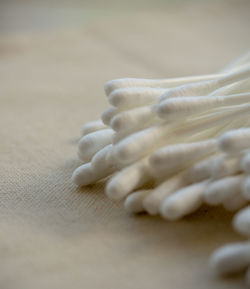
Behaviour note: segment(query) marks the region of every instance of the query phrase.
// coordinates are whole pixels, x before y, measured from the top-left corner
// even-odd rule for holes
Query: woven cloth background
[[[112,202],[105,197],[102,184],[80,189],[71,183],[71,172],[80,164],[75,154],[80,130],[83,124],[98,117],[107,104],[103,91],[104,81],[120,77],[171,77],[216,71],[249,48],[249,1],[209,1],[205,2],[189,1],[166,4],[161,3],[158,8],[149,5],[141,10],[141,6],[109,9],[86,8],[77,2],[70,10],[68,6],[59,7],[40,1],[44,6],[34,6],[28,0],[24,7],[17,1],[7,1],[1,3],[0,70],[0,227],[0,287],[5,289],[80,288],[108,289],[113,288],[127,289],[178,288],[244,288],[242,278],[219,280],[209,270],[207,260],[211,252],[220,245],[240,239],[231,229],[232,214],[224,212],[221,208],[212,209],[204,207],[194,215],[174,223],[164,221],[160,218],[143,215],[135,217],[124,212],[122,204]]]

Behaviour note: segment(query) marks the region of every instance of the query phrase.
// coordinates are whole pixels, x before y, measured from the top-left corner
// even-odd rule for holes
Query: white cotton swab
[[[108,182],[105,190],[106,194],[110,199],[115,200],[120,200],[127,196],[130,193],[141,186],[152,180],[152,177],[151,177],[147,159],[144,159],[134,164],[123,169],[123,170],[119,172],[111,179]]]
[[[191,136],[196,133],[203,131],[212,127],[220,126],[228,124],[228,121],[233,121],[236,116],[241,116],[241,120],[248,115],[250,109],[250,105],[245,105],[240,105],[233,109],[213,114],[190,121],[186,121],[182,127],[170,127],[163,123],[157,126],[151,127],[147,129],[140,131],[129,136],[118,143],[114,148],[114,156],[117,162],[123,164],[127,164],[137,160],[145,156],[150,153],[154,149],[161,147],[165,143],[181,137],[187,137]]]
[[[108,170],[109,171],[114,171],[116,168],[111,155],[112,151],[112,144],[106,146],[95,154],[92,159],[91,162],[91,167],[94,172],[103,174],[102,173]]]
[[[161,114],[167,115],[163,118],[171,120],[177,118],[183,118],[191,115],[192,114],[197,113],[211,109],[224,106],[234,105],[241,104],[246,102],[250,102],[250,93],[242,93],[238,94],[223,96],[217,96],[187,97],[171,98],[163,101],[157,106],[161,107]]]
[[[228,177],[220,179],[216,181],[209,183],[204,192],[204,199],[208,204],[213,205],[217,205],[221,203],[225,200],[229,199],[235,195],[239,196],[241,193],[241,186],[243,179],[244,181],[244,176],[242,175],[238,175],[236,176]]]
[[[222,275],[226,275],[241,271],[248,267],[250,263],[250,243],[248,242],[240,242],[242,243],[229,244],[220,248],[213,253],[210,260],[211,267],[218,273]]]
[[[151,125],[151,126],[161,121],[158,117],[153,114],[151,106],[141,106],[143,107],[136,108],[126,111],[120,113],[113,117],[111,122],[110,125],[116,132],[127,131],[132,132],[137,130],[142,129]]]
[[[224,75],[226,75],[230,72],[241,70],[243,66],[247,64],[250,61],[248,53],[246,55],[235,61],[229,65],[224,68],[220,73],[216,74],[203,75],[183,77],[176,78],[158,79],[154,79],[132,78],[124,78],[112,80],[107,82],[104,87],[105,92],[108,97],[114,90],[124,88],[135,88],[139,87],[160,88],[158,87],[165,88],[169,88],[174,87],[193,82],[198,82],[210,80],[214,79],[219,78]]]
[[[233,195],[226,199],[222,202],[224,208],[229,211],[237,211],[242,208],[248,204],[248,201],[245,199],[240,190],[236,193],[235,191]]]
[[[250,147],[250,128],[241,128],[241,129],[225,132],[219,139],[218,144],[220,149],[225,152],[231,154],[238,153]],[[250,109],[249,107],[249,111],[250,113]]]
[[[79,149],[80,155],[83,161],[89,161],[94,155],[96,153],[101,149],[112,142],[112,137],[114,133],[113,130],[109,129],[105,129],[103,130],[99,130],[88,134],[82,137],[79,143]]]
[[[250,176],[246,177],[246,178],[242,185],[242,190],[243,196],[244,196],[246,200],[250,201]]]
[[[107,126],[103,124],[102,120],[97,120],[95,121],[89,122],[83,126],[81,133],[81,136],[84,136],[90,133],[100,130],[106,129],[108,128]]]
[[[118,89],[125,88],[135,88],[139,87],[154,88],[169,88],[174,87],[193,82],[199,82],[219,78],[224,74],[209,74],[211,75],[206,75],[192,76],[175,78],[159,79],[151,79],[129,78],[124,78],[112,80],[105,83],[104,89],[107,96],[108,96],[114,91]],[[227,73],[226,71],[225,76]]]
[[[160,174],[163,171],[176,167],[181,167],[182,164],[189,162],[195,159],[197,160],[210,154],[216,152],[217,148],[217,143],[216,139],[210,139],[205,141],[190,143],[170,145],[162,148],[153,153],[150,158],[150,165],[153,171]]]
[[[85,186],[91,184],[92,184],[110,175],[113,171],[113,169],[97,172],[93,171],[92,166],[91,168],[91,163],[87,163],[85,164],[84,164],[79,167],[73,172],[72,179],[75,184],[81,187],[81,186]]]
[[[217,160],[218,156],[216,155],[211,155],[213,156],[206,157],[206,158],[195,163],[187,170],[187,180],[191,183],[198,183],[205,180],[205,179],[209,179],[211,176],[212,167],[214,162]]]
[[[211,178],[214,180],[222,178],[228,176],[230,176],[238,174],[241,170],[240,166],[241,160],[241,156],[237,155],[238,156],[234,156],[222,154],[215,159],[211,167]]]
[[[159,214],[161,202],[169,196],[175,192],[188,185],[191,183],[195,183],[200,182],[210,177],[211,172],[211,165],[214,160],[214,157],[210,157],[206,159],[194,164],[189,168],[167,179],[160,184],[155,188],[148,191],[144,199],[138,197],[138,199],[144,203],[140,205],[141,209],[143,207],[145,211],[152,215],[156,215]],[[140,191],[133,193],[135,200],[137,200],[136,195],[137,193],[140,194]],[[132,197],[131,201],[134,199]]]
[[[150,190],[139,190],[141,191],[137,191],[128,195],[124,203],[124,206],[127,212],[128,211],[129,213],[133,213],[135,214],[140,213],[145,211],[144,207],[143,206],[143,199],[152,191]]]
[[[125,109],[138,107],[157,103],[160,99],[160,97],[163,93],[167,91],[167,89],[165,88],[160,88],[140,87],[130,87],[126,88],[122,88],[114,90],[109,96],[108,99],[110,104],[120,109]]]
[[[183,188],[173,194],[165,199],[161,205],[160,212],[162,217],[168,220],[176,220],[195,211],[200,207],[203,202],[203,193],[207,185],[208,181],[202,181],[204,182],[197,183]]]
[[[224,128],[223,127],[223,126],[228,125],[228,121],[233,123],[236,119],[237,121],[237,117],[240,117],[241,122],[246,122],[248,118],[248,116],[250,109],[250,104],[243,104],[245,105],[241,105],[234,107],[234,108],[219,112],[214,113],[193,119],[189,121],[189,120],[186,121],[182,128],[178,129],[175,130],[176,135],[182,134],[184,136],[190,135],[204,130],[212,127],[216,129],[216,127]]]
[[[168,132],[167,128],[163,125],[151,127],[133,134],[120,141],[116,146],[115,144],[113,152],[114,157],[118,163],[123,164],[128,164],[133,162],[142,158],[151,152],[154,147],[160,146],[163,138]]]
[[[161,96],[161,101],[164,101],[165,99],[178,97],[193,96],[200,96],[209,94],[218,89],[227,85],[229,85],[235,82],[246,79],[250,77],[250,69],[249,67],[242,70],[227,74],[226,76],[223,76],[217,79],[209,80],[201,82],[193,83],[191,83],[177,87],[171,89],[165,93]],[[164,118],[165,114],[160,105],[159,104],[157,112],[160,117]]]
[[[159,213],[161,202],[165,199],[170,195],[176,191],[180,189],[186,184],[185,177],[185,173],[180,173],[168,179],[163,182],[158,186],[152,190],[151,191],[144,199],[143,202],[143,206],[146,211],[151,215],[155,215]]]
[[[233,225],[236,231],[245,236],[250,237],[250,206],[247,206],[247,207],[239,211],[235,216],[233,220]]]
[[[121,111],[117,108],[113,106],[111,106],[109,107],[105,110],[104,111],[101,116],[101,118],[104,124],[108,126],[110,126],[110,123],[113,117]]]
[[[250,268],[249,265],[246,271],[245,277],[245,281],[248,286],[250,286]]]
[[[250,174],[250,152],[249,152],[247,153],[246,153],[242,159],[241,164],[240,163],[241,168],[245,173]],[[249,144],[249,150],[250,148],[250,142]]]

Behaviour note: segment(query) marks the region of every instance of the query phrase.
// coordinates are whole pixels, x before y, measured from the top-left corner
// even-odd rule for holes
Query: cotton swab
[[[247,177],[246,178],[242,185],[242,192],[246,200],[250,201],[250,175]]]
[[[241,161],[241,165],[240,163],[241,168],[245,173],[250,174],[250,152],[247,152],[244,156]],[[250,145],[249,143],[249,147],[250,149]]]
[[[154,115],[153,115],[151,106],[142,106],[142,107],[131,109],[127,111],[122,112],[113,117],[110,124],[114,131],[118,132],[122,131],[126,131],[133,132],[139,129],[142,129],[155,124],[161,120]]]
[[[223,154],[217,157],[217,158],[213,163],[211,169],[211,177],[213,180],[220,179],[224,177],[235,175],[241,172],[240,164],[241,162],[241,157],[240,155],[234,156],[230,156]]]
[[[224,199],[222,203],[224,208],[228,211],[237,211],[242,208],[246,206],[248,203],[248,202],[244,197],[240,191],[239,189],[239,191],[235,191],[233,195],[228,198]]]
[[[93,121],[88,123],[84,125],[82,129],[81,134],[82,137],[90,133],[100,130],[106,129],[108,128],[107,126],[103,124],[102,120],[96,120],[98,121]]]
[[[179,173],[171,178],[164,181],[158,186],[150,191],[147,195],[143,200],[143,207],[149,214],[154,215],[158,214],[160,209],[160,206],[163,200],[165,199],[176,191],[183,187],[186,183],[185,178],[185,173]]]
[[[170,169],[174,167],[180,167],[184,163],[189,162],[195,159],[199,159],[208,155],[215,152],[217,148],[216,143],[216,139],[210,139],[200,142],[189,143],[183,144],[179,144],[167,146],[160,149],[153,153],[149,160],[151,168],[157,173],[155,174],[160,174],[162,170]]]
[[[128,195],[124,203],[124,206],[127,212],[135,214],[140,213],[145,211],[143,204],[143,201],[148,194],[149,194],[151,190],[141,190],[130,194],[131,195]]]
[[[250,78],[250,67],[248,67],[242,70],[230,73],[217,79],[208,80],[200,82],[197,82],[179,86],[172,89],[168,91],[161,96],[161,100],[160,104],[162,104],[166,99],[171,98],[187,96],[197,96],[206,95],[220,88],[231,84],[235,82]],[[164,119],[165,113],[164,115],[164,111],[161,111],[161,105],[159,105],[158,114],[162,116]]]
[[[218,107],[234,105],[250,102],[250,93],[243,93],[239,94],[229,95],[224,96],[188,97],[170,98],[160,104],[161,114],[165,114],[164,119],[183,118],[195,113],[197,113]]]
[[[250,265],[250,243],[248,242],[240,242],[242,243],[230,244],[226,245],[219,249],[214,252],[210,260],[211,267],[217,272],[222,275],[226,275],[241,271],[243,270]]]
[[[250,237],[250,206],[247,207],[238,212],[234,218],[233,223],[233,225],[236,231],[245,236]]]
[[[203,202],[203,193],[207,185],[208,181],[205,181],[191,185],[179,190],[162,202],[160,210],[161,216],[166,219],[171,220],[176,220],[184,216],[193,212],[199,208]]]
[[[236,130],[227,132],[224,134],[219,138],[219,148],[223,151],[230,154],[238,153],[238,152],[246,149],[249,148],[250,144],[250,128],[243,128]]]
[[[154,104],[158,102],[162,93],[166,92],[168,90],[165,88],[160,88],[140,87],[129,87],[125,88],[122,88],[114,90],[109,96],[108,99],[110,104],[120,109],[124,109],[133,108],[146,105]]]
[[[235,175],[237,176],[232,176],[223,178],[216,181],[211,182],[206,188],[204,192],[204,198],[207,203],[211,205],[217,205],[223,203],[223,201],[231,198],[232,196],[237,195],[237,196],[241,194],[241,184],[244,179],[244,175]]]
[[[112,80],[107,82],[104,87],[105,92],[108,97],[113,91],[114,91],[118,89],[125,88],[135,88],[139,87],[158,88],[170,88],[192,82],[199,82],[201,81],[215,79],[221,77],[221,74],[211,74],[209,75],[202,75],[187,77],[174,78],[160,79],[151,79],[129,78],[124,78]]]
[[[105,129],[103,130],[99,130],[88,134],[82,137],[79,143],[79,151],[83,160],[85,161],[89,161],[94,155],[96,153],[101,149],[112,142],[112,137],[114,133],[113,130],[109,129]]]
[[[125,168],[121,171],[116,174],[108,183],[106,187],[106,194],[110,199],[115,200],[120,200],[127,196],[130,193],[137,188],[151,181],[152,179],[149,168],[147,159],[143,159],[143,160]]]

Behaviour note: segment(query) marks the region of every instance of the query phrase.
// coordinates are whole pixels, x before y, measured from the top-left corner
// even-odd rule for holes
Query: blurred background
[[[0,287],[5,289],[84,288],[105,289],[166,288],[171,283],[171,289],[243,288],[243,278],[219,280],[211,274],[207,262],[210,254],[216,247],[241,239],[231,228],[231,214],[219,209],[208,210],[204,208],[194,215],[175,223],[169,223],[157,217],[143,216],[136,217],[128,216],[121,204],[112,202],[105,197],[103,186],[99,185],[79,189],[72,184],[71,173],[80,164],[76,155],[78,141],[82,125],[88,121],[98,118],[108,104],[102,88],[106,80],[123,77],[160,78],[215,72],[250,48],[250,0],[172,0],[131,0],[127,1],[61,0],[0,0],[0,176],[0,256],[2,263],[0,273]]]

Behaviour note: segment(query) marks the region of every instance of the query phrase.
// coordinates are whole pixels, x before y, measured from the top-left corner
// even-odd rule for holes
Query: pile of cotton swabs
[[[107,181],[105,193],[112,200],[124,200],[125,209],[132,213],[146,212],[152,215],[159,215],[168,220],[176,220],[195,211],[204,203],[211,205],[223,205],[225,209],[235,211],[242,209],[234,218],[234,226],[240,233],[250,236],[250,207],[244,208],[250,199],[250,52],[216,74],[157,80],[128,78],[109,81],[104,87],[110,106],[102,114],[101,120],[90,122],[83,127],[79,148],[79,158],[85,163],[73,172],[73,181],[80,186],[91,184],[103,179]],[[212,257],[212,263],[219,273],[229,273],[240,270],[250,265],[250,242],[222,247]],[[250,268],[247,274],[247,281],[250,285]]]

